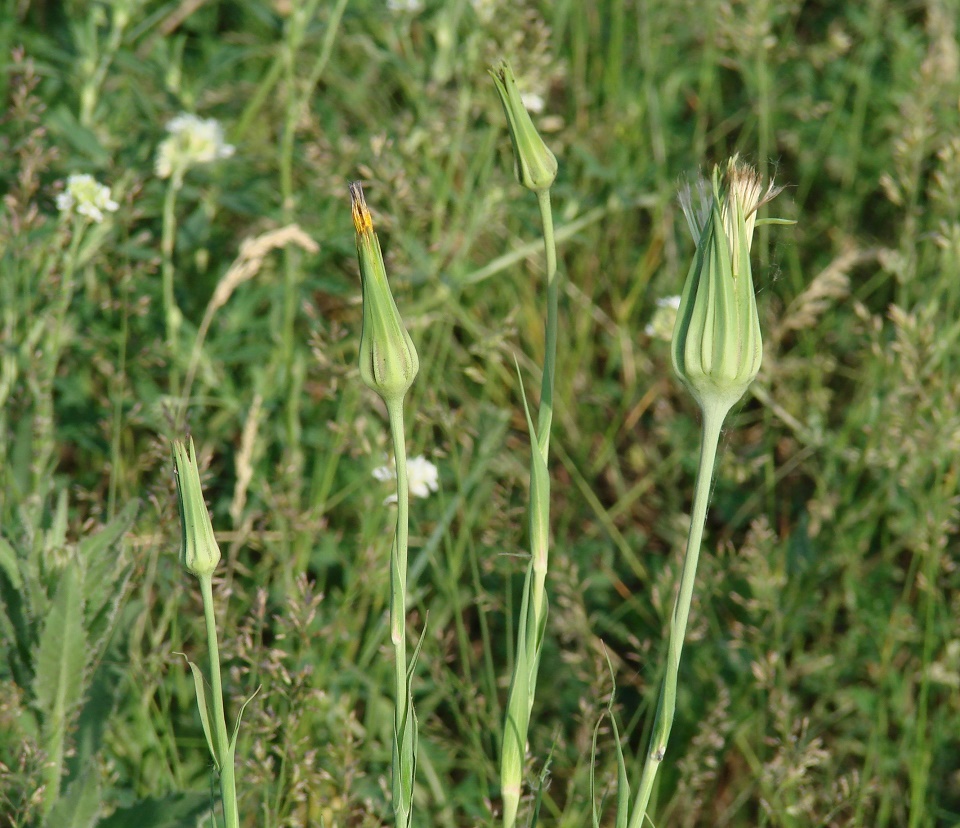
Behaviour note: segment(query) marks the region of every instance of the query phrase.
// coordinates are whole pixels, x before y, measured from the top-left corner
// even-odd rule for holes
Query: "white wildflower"
[[[423,0],[387,0],[387,9],[393,12],[417,14],[423,11],[424,5]]]
[[[100,183],[89,174],[75,174],[68,177],[64,191],[58,194],[56,198],[56,206],[61,212],[68,213],[74,210],[79,214],[87,217],[97,223],[101,223],[104,218],[103,211],[114,212],[118,209],[118,204],[111,197],[111,192],[110,188]]]
[[[677,295],[658,299],[656,303],[657,308],[649,324],[645,327],[644,332],[648,336],[667,341],[671,341],[681,297]]]
[[[161,143],[158,149],[155,165],[155,171],[160,178],[168,178],[175,173],[181,175],[192,166],[231,157],[236,149],[225,141],[222,127],[216,119],[202,119],[193,114],[183,113],[170,120],[166,127],[169,134]]]
[[[408,459],[407,468],[409,491],[412,497],[427,498],[433,492],[439,491],[438,468],[423,456],[418,456]],[[373,470],[373,477],[382,482],[387,482],[395,479],[395,467],[392,463],[378,467]],[[388,503],[397,502],[397,495],[393,494],[386,498],[384,502]]]
[[[532,114],[538,114],[542,113],[545,107],[545,101],[542,95],[534,92],[522,92],[520,97],[525,108]]]
[[[481,22],[486,23],[490,23],[500,10],[499,7],[501,4],[500,0],[471,0],[471,4],[474,10]]]

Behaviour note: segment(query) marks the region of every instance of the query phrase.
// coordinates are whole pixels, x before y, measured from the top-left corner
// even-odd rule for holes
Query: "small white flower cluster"
[[[180,176],[194,165],[208,163],[221,159],[231,157],[236,149],[225,141],[222,127],[216,119],[202,119],[193,114],[183,113],[170,120],[166,126],[169,135],[161,143],[158,149],[155,165],[156,174],[161,178],[170,178],[175,172]]]
[[[426,498],[433,492],[439,491],[438,468],[423,456],[418,456],[407,460],[407,468],[409,491],[413,497]],[[372,475],[378,480],[384,482],[395,479],[395,468],[393,463],[375,468]],[[386,498],[384,503],[397,502],[397,495],[393,494]]]
[[[58,194],[56,198],[56,206],[62,213],[69,213],[75,210],[78,214],[86,217],[97,223],[101,223],[104,218],[104,211],[115,212],[118,208],[118,204],[111,197],[111,192],[110,188],[100,183],[92,176],[88,174],[75,174],[68,177],[64,191]]]
[[[646,325],[644,331],[646,335],[669,342],[672,340],[674,326],[676,322],[677,314],[680,305],[681,297],[677,295],[658,299],[656,303],[657,309],[654,313],[650,323]]]

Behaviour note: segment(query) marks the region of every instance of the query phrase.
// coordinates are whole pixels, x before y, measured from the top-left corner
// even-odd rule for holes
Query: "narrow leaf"
[[[27,691],[31,689],[33,678],[33,663],[32,652],[36,627],[30,622],[30,611],[27,594],[24,589],[19,568],[20,562],[16,552],[6,540],[0,537],[0,549],[5,547],[13,558],[14,568],[11,573],[6,568],[0,569],[0,652],[11,673],[14,680],[21,689]]]
[[[14,588],[18,590],[22,588],[23,583],[21,578],[19,564],[17,557],[16,552],[10,543],[0,535],[0,568],[6,576]]]
[[[243,713],[246,707],[256,696],[260,691],[261,687],[258,687],[256,691],[247,699],[243,703],[239,711],[233,732],[229,747],[231,754],[235,753],[235,749],[242,718]]]
[[[222,769],[222,758],[216,747],[216,743],[211,725],[212,714],[206,692],[206,683],[201,669],[181,652],[176,654],[183,655],[192,672],[197,698],[198,708],[204,733],[211,756],[218,772]]]

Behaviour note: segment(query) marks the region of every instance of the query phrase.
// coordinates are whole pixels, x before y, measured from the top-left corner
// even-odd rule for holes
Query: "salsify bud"
[[[694,207],[689,186],[680,193],[680,202],[698,247],[684,286],[672,341],[672,361],[676,372],[703,409],[709,407],[725,412],[739,400],[758,373],[762,355],[762,342],[750,262],[750,252],[758,208],[781,192],[772,183],[764,190],[759,174],[735,157],[729,160],[721,178],[720,167],[714,169],[711,192],[705,180],[698,185],[699,207]]]
[[[204,501],[193,440],[191,437],[188,450],[182,441],[173,441],[174,466],[181,522],[182,540],[180,555],[181,564],[189,572],[197,577],[211,575],[222,557],[215,538],[210,518]]]
[[[355,182],[350,184],[353,218],[356,231],[358,256],[361,274],[363,314],[360,348],[360,374],[365,384],[380,395],[388,403],[400,401],[412,385],[419,369],[419,361],[416,349],[404,326],[388,283],[379,242],[373,228],[373,222],[365,201],[361,184]]]
[[[502,60],[495,69],[489,70],[494,80],[508,123],[511,140],[513,145],[516,177],[521,185],[535,192],[548,190],[556,178],[558,167],[557,159],[543,141],[522,101],[520,92],[510,65]]]

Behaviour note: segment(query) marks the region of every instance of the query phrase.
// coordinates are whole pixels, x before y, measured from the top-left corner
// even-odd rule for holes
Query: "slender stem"
[[[547,308],[545,327],[545,350],[537,424],[537,446],[530,449],[540,452],[540,458],[532,457],[530,474],[531,486],[529,505],[531,533],[531,556],[526,579],[528,616],[519,626],[516,653],[525,653],[525,658],[517,661],[507,703],[507,718],[504,728],[501,762],[501,793],[503,800],[503,827],[510,828],[515,824],[519,799],[521,779],[513,777],[516,764],[522,763],[538,675],[540,634],[547,611],[546,577],[548,568],[550,508],[549,474],[543,474],[539,490],[535,491],[534,483],[538,460],[546,467],[549,460],[549,447],[552,424],[558,327],[558,289],[556,247],[549,188],[537,193],[542,220],[546,263]],[[518,702],[514,695],[520,692],[527,693],[527,698]],[[518,681],[519,671],[526,671],[526,681]],[[526,710],[517,710],[517,704],[526,705]],[[534,526],[541,527],[537,533],[532,530]]]
[[[176,221],[175,206],[178,193],[182,185],[182,171],[174,169],[167,187],[163,206],[161,243],[162,263],[162,296],[165,319],[165,330],[167,347],[170,358],[170,391],[175,396],[178,392],[179,379],[178,352],[178,344],[181,315],[176,303],[174,292],[174,267],[173,258],[176,229]]]
[[[721,404],[703,403],[702,441],[686,553],[669,633],[666,671],[663,680],[648,750],[628,828],[640,828],[649,802],[657,772],[664,758],[674,718],[680,659],[689,615],[719,438],[723,422],[730,406],[725,402]]]
[[[108,516],[111,520],[115,513],[118,489],[123,470],[123,459],[121,455],[121,442],[122,434],[124,385],[126,378],[127,351],[129,340],[129,308],[130,276],[128,272],[121,281],[122,300],[120,308],[121,324],[117,345],[117,370],[111,381],[111,392],[113,407],[111,429],[111,466],[108,495]]]
[[[545,351],[538,416],[538,448],[545,464],[549,463],[549,447],[552,423],[558,329],[558,287],[556,251],[550,193],[549,189],[537,192],[542,221],[546,264],[547,310],[545,326]],[[546,610],[547,602],[545,587],[549,549],[547,544],[542,550],[532,550],[533,581],[533,607],[536,630]],[[540,508],[543,513],[539,517],[543,525],[550,526],[549,476],[545,482],[547,489],[542,504],[534,503],[531,497],[530,510]],[[534,472],[531,468],[531,481]]]
[[[233,756],[227,730],[223,697],[221,672],[212,587],[212,574],[198,576],[201,589],[207,637],[211,686],[214,708],[214,743],[219,765],[221,794],[226,828],[239,828],[239,816],[237,802]]]
[[[545,349],[544,368],[541,383],[541,397],[538,415],[538,437],[541,453],[546,463],[548,459],[550,434],[552,422],[558,328],[558,287],[556,250],[550,193],[549,189],[537,193],[543,228],[546,264],[547,308],[545,332]]]
[[[35,433],[35,450],[32,467],[33,471],[33,491],[44,495],[49,489],[55,464],[50,462],[56,450],[54,435],[55,406],[54,401],[54,385],[63,350],[66,321],[76,288],[75,279],[80,246],[87,226],[87,221],[76,216],[73,221],[70,244],[63,263],[63,273],[57,298],[49,318],[48,334],[44,341],[44,369],[40,375],[36,394]]]
[[[403,398],[387,401],[397,477],[397,520],[395,536],[391,551],[391,577],[390,627],[395,663],[395,736],[393,755],[393,805],[396,828],[407,828],[410,823],[412,808],[415,723],[407,676],[406,637],[405,631],[408,533],[409,484],[407,470],[403,415]]]

